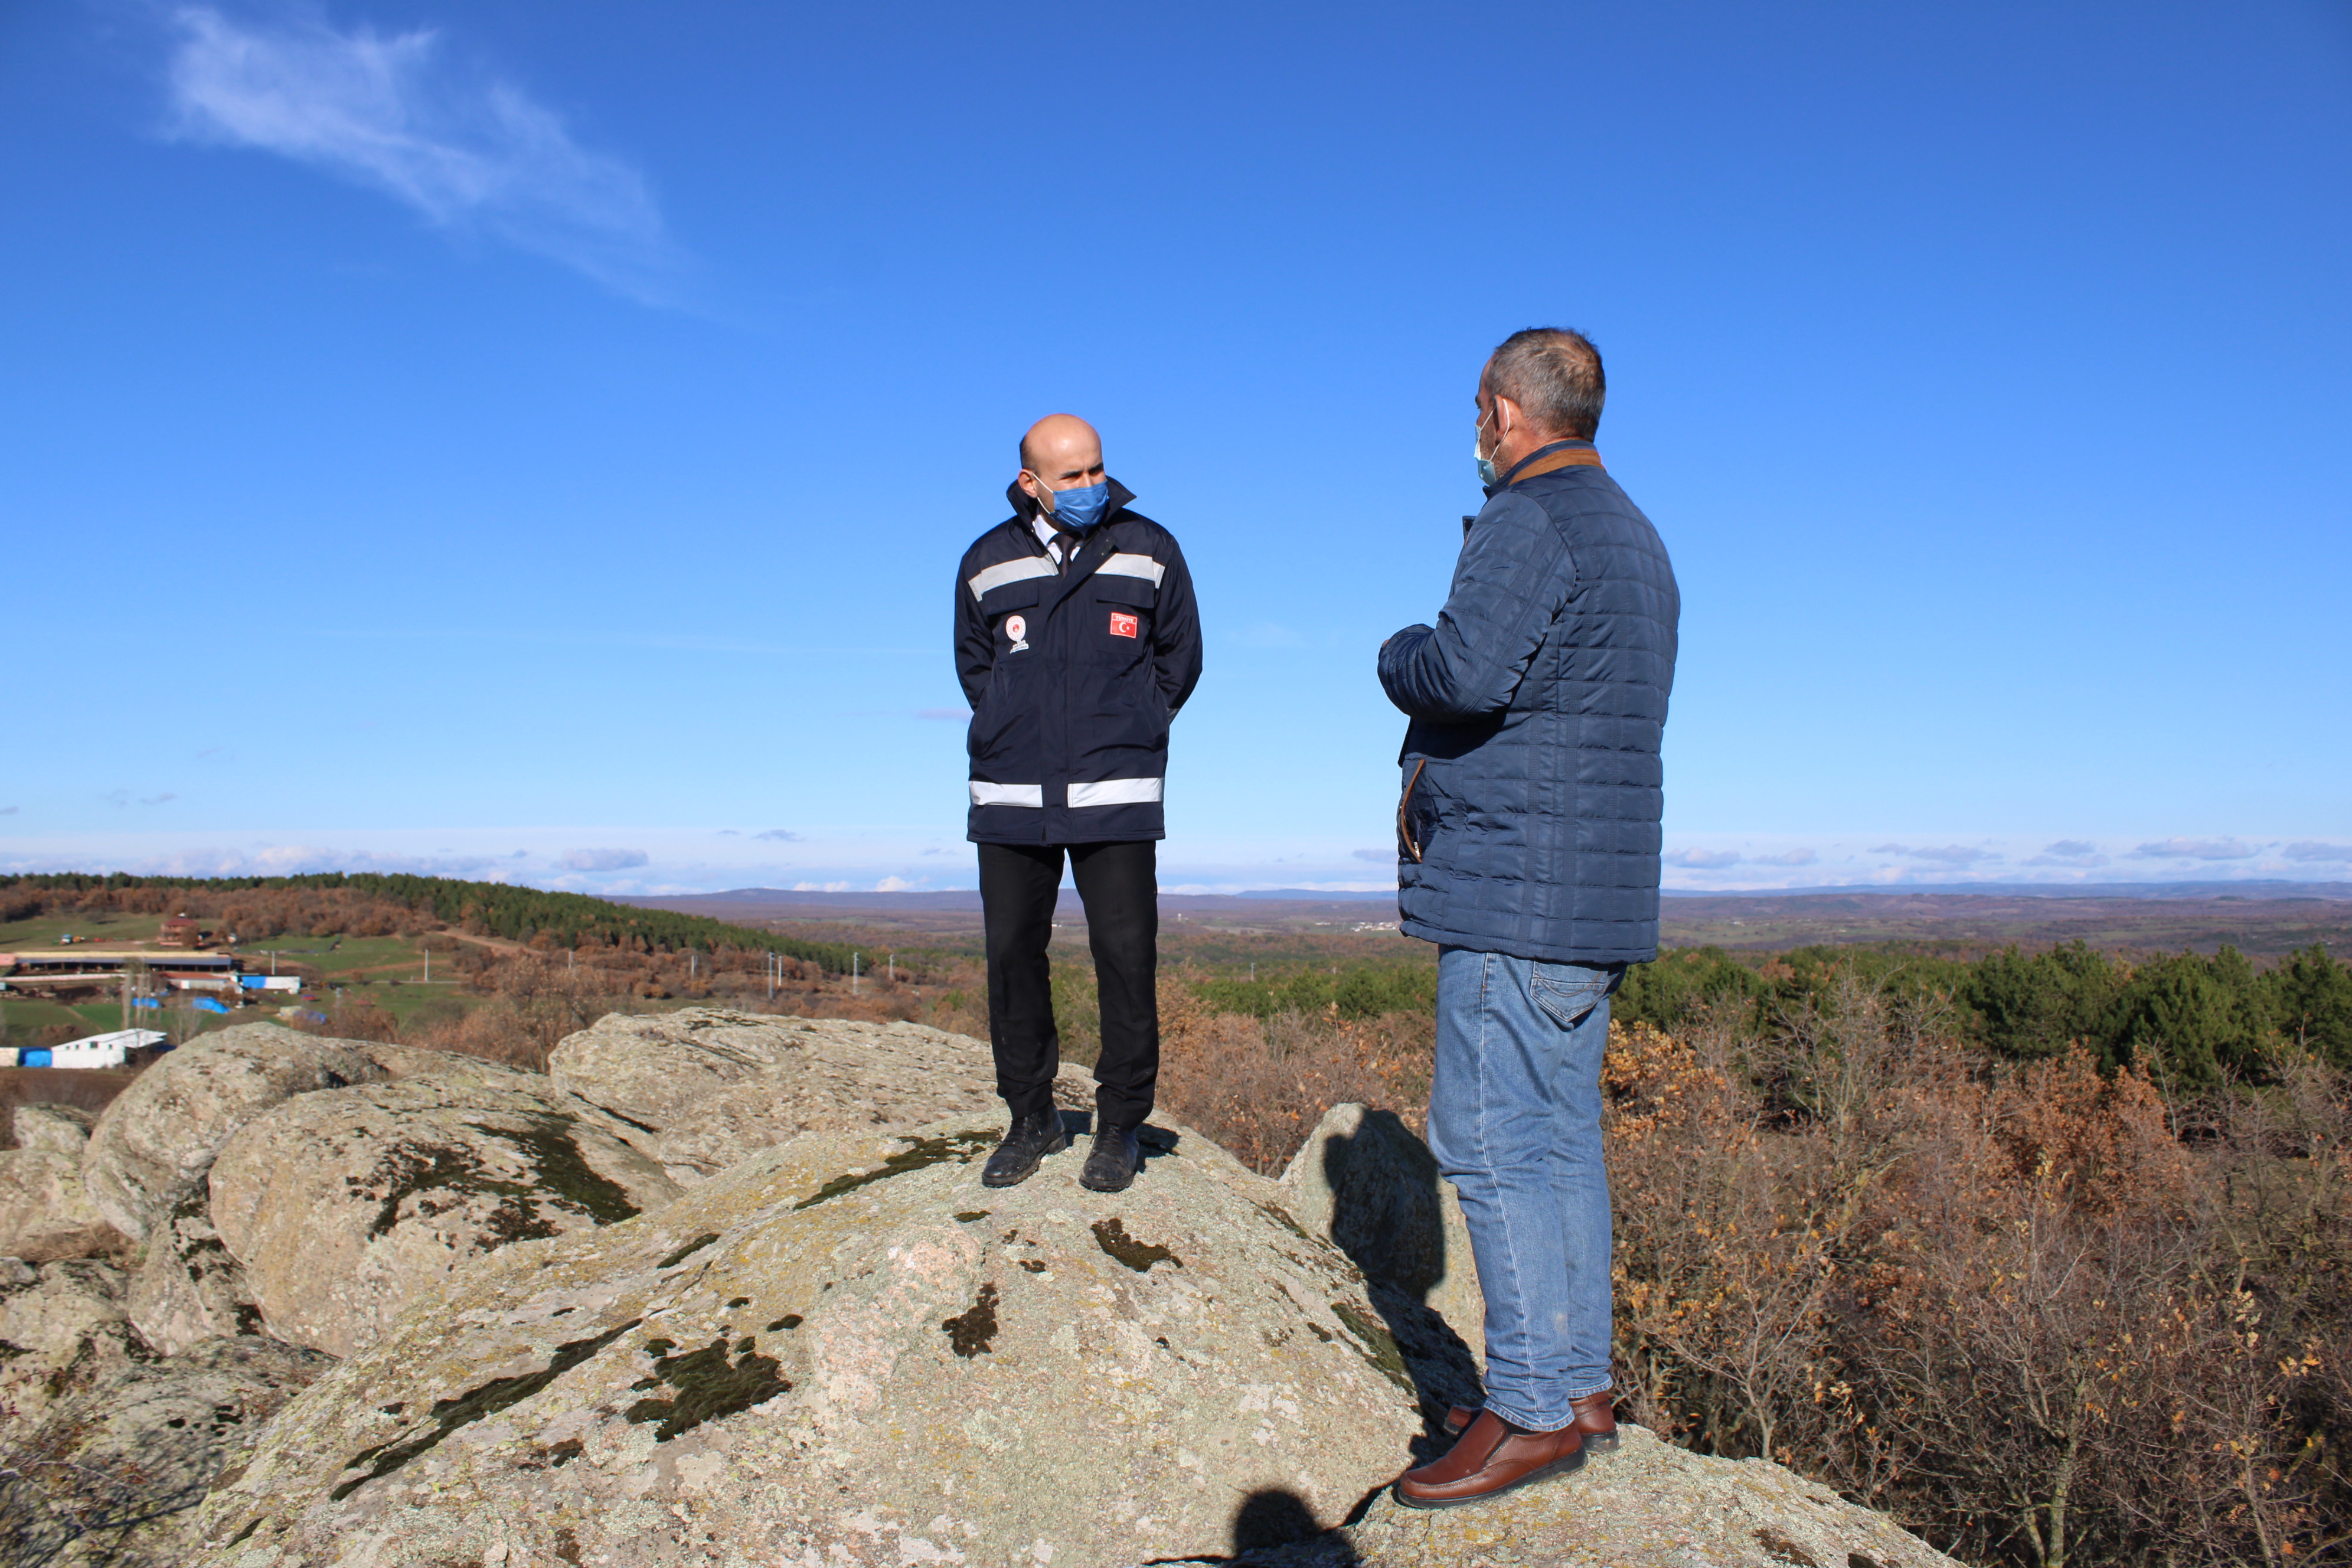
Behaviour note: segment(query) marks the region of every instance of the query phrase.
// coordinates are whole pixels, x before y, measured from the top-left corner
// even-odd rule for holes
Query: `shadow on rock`
[[[1435,1155],[1393,1112],[1349,1105],[1336,1108],[1318,1127],[1283,1181],[1307,1199],[1324,1232],[1365,1276],[1367,1293],[1397,1354],[1393,1372],[1410,1382],[1427,1427],[1412,1446],[1413,1462],[1426,1462],[1444,1453],[1453,1442],[1442,1426],[1448,1405],[1483,1403],[1475,1353],[1450,1319],[1483,1313],[1483,1299],[1464,1283],[1475,1279],[1466,1237],[1456,1215],[1451,1224]]]

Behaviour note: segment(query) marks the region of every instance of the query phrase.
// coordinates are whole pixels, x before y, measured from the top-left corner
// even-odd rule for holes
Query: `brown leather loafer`
[[[1579,1468],[1585,1461],[1581,1435],[1573,1425],[1556,1432],[1536,1433],[1516,1426],[1490,1411],[1480,1411],[1446,1456],[1430,1465],[1408,1472],[1394,1484],[1394,1494],[1400,1504],[1415,1509],[1450,1508],[1477,1502]]]
[[[1574,1426],[1582,1436],[1584,1451],[1591,1457],[1601,1458],[1616,1452],[1620,1445],[1613,1413],[1613,1391],[1604,1390],[1575,1399],[1570,1405],[1575,1415]],[[1458,1435],[1466,1429],[1480,1412],[1467,1407],[1450,1407],[1444,1425],[1446,1432]]]

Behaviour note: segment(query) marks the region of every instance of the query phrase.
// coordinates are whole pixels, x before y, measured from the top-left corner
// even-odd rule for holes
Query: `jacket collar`
[[[1573,466],[1604,467],[1591,442],[1570,438],[1547,444],[1520,460],[1500,477],[1495,485],[1485,487],[1486,494],[1490,497],[1515,483]]]
[[[1007,495],[1014,509],[1014,515],[1011,521],[1022,525],[1021,531],[1034,539],[1034,531],[1028,525],[1042,510],[1038,502],[1020,487],[1017,478],[1008,485]],[[1126,508],[1136,497],[1118,480],[1108,477],[1108,497],[1103,522],[1097,529],[1118,520]],[[1056,526],[1056,531],[1067,534],[1073,531]]]

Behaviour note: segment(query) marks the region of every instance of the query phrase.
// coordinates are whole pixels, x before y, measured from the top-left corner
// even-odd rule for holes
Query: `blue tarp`
[[[28,1068],[47,1068],[53,1066],[53,1053],[49,1047],[27,1047],[21,1053],[18,1065]]]
[[[197,1010],[219,1014],[226,1014],[230,1010],[220,1002],[210,998],[198,998],[192,1005]]]
[[[134,1008],[158,1008],[163,1005],[159,999],[152,997],[134,997],[131,1004]]]

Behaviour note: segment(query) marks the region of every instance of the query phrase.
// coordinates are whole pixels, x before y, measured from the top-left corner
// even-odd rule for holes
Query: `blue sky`
[[[15,705],[0,745],[0,868],[260,869],[403,866],[614,892],[779,885],[968,887],[960,700],[948,650],[953,562],[1002,512],[1019,430],[1055,408],[1096,421],[1112,469],[1183,542],[1200,585],[1208,671],[1175,732],[1164,887],[1380,886],[1388,879],[1400,720],[1371,675],[1381,637],[1437,610],[1475,489],[1468,392],[1485,351],[1523,324],[1580,326],[1609,360],[1602,455],[1669,542],[1685,594],[1682,657],[1667,742],[1669,886],[2352,876],[2346,596],[2352,581],[2352,8],[2312,0],[2241,5],[727,6],[410,3],[14,5],[0,11],[0,502]]]

